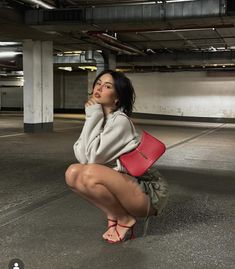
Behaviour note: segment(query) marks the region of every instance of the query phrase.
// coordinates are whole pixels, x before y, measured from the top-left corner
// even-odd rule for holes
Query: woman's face
[[[96,101],[98,103],[104,106],[111,107],[115,107],[118,100],[115,89],[114,85],[114,81],[112,76],[111,75],[107,73],[107,74],[102,75],[97,81],[93,89],[93,97]]]

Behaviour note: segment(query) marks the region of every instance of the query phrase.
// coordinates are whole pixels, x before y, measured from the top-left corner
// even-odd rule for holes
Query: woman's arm
[[[112,161],[118,158],[120,155],[133,149],[137,146],[139,141],[138,136],[135,130],[131,124],[128,118],[120,113],[116,115],[108,122],[104,129],[100,128],[94,128],[90,135],[86,136],[86,154],[89,163],[97,163],[104,164]]]
[[[96,103],[86,107],[86,120],[81,134],[78,140],[74,145],[74,152],[76,157],[80,163],[95,163],[104,164],[112,161],[116,159],[121,155],[135,148],[139,144],[138,136],[135,130],[131,124],[129,119],[121,113],[116,115],[116,116],[110,120],[103,129],[104,117],[103,111],[101,105]]]
[[[73,147],[75,155],[77,159],[80,163],[87,163],[89,162],[89,158],[86,153],[87,142],[88,142],[89,137],[92,137],[101,131],[104,118],[104,116],[102,108],[100,104],[93,104],[89,106],[86,106],[85,110],[86,114],[86,120],[83,127],[81,134],[79,138],[75,143]]]

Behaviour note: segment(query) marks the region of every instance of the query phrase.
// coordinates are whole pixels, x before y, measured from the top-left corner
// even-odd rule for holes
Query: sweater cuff
[[[116,160],[117,165],[116,169],[114,169],[122,173],[127,173],[127,171],[124,166],[123,167],[119,159]]]
[[[90,116],[94,113],[100,112],[103,113],[102,107],[101,104],[95,104],[90,106],[89,106],[85,108],[85,112],[86,116]]]

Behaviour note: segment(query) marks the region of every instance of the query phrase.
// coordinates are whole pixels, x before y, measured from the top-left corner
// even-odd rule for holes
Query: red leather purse
[[[140,143],[133,151],[124,154],[119,157],[119,159],[122,165],[123,165],[130,175],[135,176],[140,176],[144,174],[152,165],[155,162],[160,158],[165,151],[166,149],[165,144],[160,141],[145,131],[143,131],[143,132]]]

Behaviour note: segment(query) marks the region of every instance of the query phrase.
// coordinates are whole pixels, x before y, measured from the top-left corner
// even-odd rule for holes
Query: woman
[[[85,105],[86,119],[81,135],[74,145],[74,153],[79,163],[70,165],[66,172],[66,182],[71,189],[103,211],[107,217],[108,225],[107,231],[103,234],[103,238],[111,243],[123,242],[131,231],[131,238],[133,238],[133,228],[136,222],[136,217],[145,217],[149,215],[159,214],[165,206],[168,194],[168,189],[166,181],[157,171],[155,165],[146,173],[142,177],[135,178],[129,175],[121,165],[118,158],[119,156],[136,148],[139,142],[138,136],[128,117],[131,113],[135,99],[135,93],[132,85],[130,81],[123,73],[110,70],[105,70],[94,80],[92,96]]]

